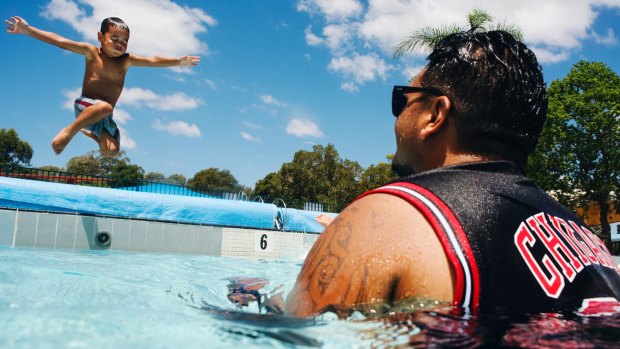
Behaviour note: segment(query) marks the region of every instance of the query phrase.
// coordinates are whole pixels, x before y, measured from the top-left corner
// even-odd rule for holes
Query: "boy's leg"
[[[107,129],[104,128],[103,133],[102,131],[101,136],[99,139],[99,143],[100,149],[102,154],[108,157],[116,157],[119,153],[120,149],[120,145],[118,139],[114,137],[109,133]]]
[[[96,142],[99,143],[99,138],[89,130],[83,129],[81,129],[80,132],[81,132],[86,136],[92,139]]]
[[[105,118],[113,112],[112,104],[102,101],[86,108],[85,108],[75,120],[68,126],[64,128],[56,135],[52,141],[52,147],[57,154],[60,154],[76,133],[86,126],[94,124]]]

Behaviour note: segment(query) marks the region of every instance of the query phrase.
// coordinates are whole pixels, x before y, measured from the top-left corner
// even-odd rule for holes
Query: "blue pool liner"
[[[278,210],[285,218],[284,230],[320,233],[324,228],[313,219],[322,212],[317,212],[278,207],[273,204],[244,201],[150,193],[64,184],[12,178],[0,177],[0,206],[5,207],[41,211],[62,212],[128,218],[220,226],[225,226],[264,229],[273,229]]]

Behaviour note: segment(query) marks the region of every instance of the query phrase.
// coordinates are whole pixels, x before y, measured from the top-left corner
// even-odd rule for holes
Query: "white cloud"
[[[130,136],[130,134],[126,129],[119,125],[118,126],[121,137],[121,148],[130,149],[132,150],[137,148],[137,144],[134,139]]]
[[[326,26],[323,30],[323,34],[325,37],[325,43],[330,50],[335,53],[341,52],[345,52],[352,48],[352,40],[354,32],[356,29],[353,25],[349,24],[331,24]]]
[[[238,92],[245,93],[247,92],[247,88],[246,88],[242,86],[234,85],[230,87],[232,88],[231,89]]]
[[[63,90],[62,93],[65,97],[65,101],[62,105],[63,109],[65,109],[73,111],[74,109],[74,102],[76,98],[80,97],[82,88],[78,87],[70,90]]]
[[[215,82],[211,80],[207,79],[204,80],[204,81],[207,85],[207,86],[213,90],[217,90],[217,86]]]
[[[555,63],[567,60],[570,56],[569,50],[561,50],[559,51],[551,49],[539,47],[532,46],[530,47],[536,54],[537,58],[539,62],[550,63]]]
[[[179,5],[171,0],[160,0],[156,1],[146,0],[50,0],[41,13],[49,19],[57,19],[67,23],[82,35],[82,40],[96,43],[101,21],[106,17],[113,16],[122,18],[128,25],[130,29],[130,38],[128,52],[144,55],[165,55],[175,57],[191,54],[208,54],[208,44],[199,39],[200,35],[206,32],[208,26],[215,26],[217,21],[200,8]]]
[[[595,0],[574,1],[554,0],[524,0],[516,2],[485,0],[445,0],[440,3],[429,3],[423,0],[400,1],[396,0],[387,0],[383,1],[371,1],[368,10],[363,19],[360,32],[361,37],[375,44],[387,53],[391,53],[393,46],[409,33],[424,27],[436,27],[440,25],[455,23],[467,29],[465,14],[474,8],[484,8],[495,18],[495,22],[503,22],[516,25],[522,30],[528,43],[559,48],[578,48],[581,41],[587,38],[587,30],[593,23],[596,16],[595,9],[601,1]],[[615,5],[608,5],[620,7],[616,0]],[[392,25],[399,22],[398,26]]]
[[[315,137],[322,137],[323,133],[315,123],[307,119],[301,118],[295,118],[290,120],[286,128],[287,134],[293,135],[297,137],[308,137],[306,136]]]
[[[355,53],[350,57],[334,57],[329,64],[328,68],[333,71],[339,73],[344,76],[349,87],[351,84],[362,85],[366,82],[380,78],[384,80],[387,76],[387,72],[392,68],[381,58],[374,54],[362,55]]]
[[[279,107],[284,108],[288,105],[287,104],[277,100],[277,99],[270,95],[263,95],[259,96],[259,98],[261,101],[263,103],[267,105],[273,105]]]
[[[124,125],[126,125],[128,121],[132,120],[133,118],[128,112],[122,109],[116,108],[115,107],[113,114],[113,118],[117,124]]]
[[[262,129],[262,126],[248,121],[242,121],[243,125],[249,128],[254,129]]]
[[[178,75],[167,75],[166,77],[170,79],[178,82],[185,83],[186,81],[185,77]]]
[[[201,132],[196,124],[190,124],[186,122],[182,121],[173,121],[169,123],[165,124],[158,119],[153,122],[152,128],[158,131],[163,131],[176,136],[182,136],[190,138],[201,138]]]
[[[608,27],[607,34],[604,36],[594,32],[591,33],[591,37],[595,40],[596,43],[601,44],[608,46],[615,46],[618,42],[613,29]]]
[[[350,82],[345,82],[340,85],[342,90],[353,93],[353,92],[357,92],[359,91],[359,87],[354,83]]]
[[[262,141],[258,138],[246,132],[242,131],[241,130],[240,134],[242,138],[248,141],[254,142],[257,143],[262,143]]]
[[[289,28],[289,24],[283,20],[277,23],[272,23],[273,28],[276,30],[285,29]]]
[[[407,67],[401,72],[403,72],[403,76],[406,78],[408,83],[416,76],[421,72],[424,67],[423,65],[418,65],[414,66]]]
[[[129,105],[139,107],[147,107],[153,109],[166,111],[195,109],[199,106],[203,104],[202,100],[188,96],[184,93],[178,92],[168,95],[159,95],[149,89],[137,88],[125,88],[122,93],[119,100],[119,105]]]
[[[606,9],[620,10],[620,0],[588,0],[576,1],[554,0],[524,0],[513,2],[490,0],[446,0],[439,2],[431,2],[427,0],[369,0],[362,5],[359,1],[299,0],[296,8],[313,16],[314,26],[321,26],[314,32],[321,32],[321,36],[314,34],[309,26],[306,30],[306,41],[309,46],[319,46],[328,48],[333,57],[329,66],[333,72],[346,78],[341,87],[350,89],[358,88],[361,82],[385,78],[383,73],[369,71],[356,73],[350,69],[354,64],[354,57],[371,56],[378,57],[390,57],[396,44],[408,34],[420,28],[441,26],[453,23],[467,29],[466,14],[474,8],[483,8],[495,18],[494,23],[514,24],[522,30],[526,42],[538,56],[540,63],[553,63],[568,60],[572,56],[579,53],[582,43],[588,39],[602,45],[617,45],[617,39],[612,29],[603,28],[604,35],[593,32],[593,26],[599,12]],[[407,65],[421,65],[428,52],[416,51],[406,56],[416,62],[408,62]],[[407,68],[400,66],[400,71]]]
[[[325,40],[316,35],[312,32],[312,30],[311,26],[308,26],[304,31],[306,42],[309,46],[317,46],[325,44]]]
[[[362,4],[357,0],[300,0],[297,5],[297,9],[312,14],[321,14],[328,18],[329,20],[344,19],[351,17],[359,16],[362,12]]]

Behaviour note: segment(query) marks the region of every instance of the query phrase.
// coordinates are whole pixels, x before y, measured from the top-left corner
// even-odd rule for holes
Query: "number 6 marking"
[[[263,250],[267,249],[268,244],[267,243],[267,234],[262,234],[261,238],[260,239],[260,248]]]

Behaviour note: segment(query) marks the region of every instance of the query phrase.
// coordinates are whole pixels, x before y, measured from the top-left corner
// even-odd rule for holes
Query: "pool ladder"
[[[277,210],[276,217],[274,221],[274,229],[284,231],[286,223],[287,217],[287,209],[286,204],[283,199],[278,198],[274,200],[273,200],[272,204],[276,205]],[[280,201],[283,207],[281,208],[277,205]]]

